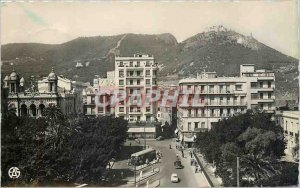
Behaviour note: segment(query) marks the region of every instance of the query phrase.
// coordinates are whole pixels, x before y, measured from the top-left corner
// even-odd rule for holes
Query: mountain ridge
[[[110,36],[79,37],[70,41],[60,44],[22,43],[4,44],[1,49],[2,55],[2,75],[8,75],[12,69],[12,65],[21,74],[28,78],[32,75],[46,76],[50,71],[52,66],[60,74],[75,80],[92,82],[94,75],[105,76],[106,72],[114,69],[114,56],[132,56],[133,54],[144,53],[154,55],[161,68],[159,76],[164,79],[168,76],[177,75],[180,77],[197,75],[195,74],[204,70],[209,71],[215,71],[221,76],[229,76],[236,75],[240,64],[255,64],[258,69],[264,68],[274,70],[279,91],[277,95],[281,97],[297,98],[298,94],[298,82],[295,84],[295,79],[298,75],[298,60],[292,57],[286,55],[260,42],[251,35],[245,36],[232,30],[221,27],[217,27],[207,31],[199,33],[179,43],[171,33],[164,33],[156,35],[127,33],[118,35]],[[84,68],[75,68],[77,62],[84,64]]]

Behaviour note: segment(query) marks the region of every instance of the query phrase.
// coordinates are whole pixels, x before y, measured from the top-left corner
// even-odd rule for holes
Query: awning
[[[155,127],[144,127],[146,128],[142,127],[133,127],[129,128],[127,132],[130,133],[144,133],[142,132],[151,133],[155,133],[156,131],[155,132]]]
[[[180,141],[184,140],[182,141],[187,142],[194,142],[194,140],[196,137],[196,135],[195,135],[191,137],[184,136],[184,138],[181,134],[180,136]]]

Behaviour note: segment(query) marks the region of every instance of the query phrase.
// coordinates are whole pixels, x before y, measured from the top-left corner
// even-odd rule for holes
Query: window
[[[271,99],[272,93],[270,91],[268,94],[268,99]]]
[[[140,62],[138,60],[136,66],[139,67],[140,67]]]
[[[130,89],[129,92],[131,94],[133,94],[133,89]]]
[[[223,116],[223,108],[221,108],[220,111],[220,116]]]
[[[130,62],[130,65],[128,66],[133,67],[133,62]]]
[[[206,110],[202,109],[201,116],[205,116],[205,111]]]
[[[120,62],[119,67],[124,67],[124,66],[123,62]]]
[[[154,86],[155,85],[157,84],[157,80],[155,79],[154,78],[152,82]]]
[[[133,71],[129,71],[129,75],[132,76],[134,75],[134,72]]]
[[[235,88],[235,90],[239,91],[242,90],[242,85],[236,85]]]
[[[146,79],[146,85],[150,85],[150,79]]]
[[[146,94],[149,94],[150,93],[150,89],[146,89]]]
[[[246,110],[243,108],[241,108],[241,112],[244,112]]]
[[[146,76],[150,76],[150,70],[146,70]]]
[[[261,100],[262,98],[263,100],[263,93],[261,93],[259,95]]]
[[[263,88],[263,82],[259,82],[260,89],[261,88]]]
[[[227,108],[227,114],[230,115],[230,108]]]
[[[140,80],[137,80],[137,85],[140,85]]]
[[[245,96],[241,96],[240,98],[241,100],[241,104],[244,104],[245,100]]]
[[[150,67],[150,62],[148,61],[146,61],[146,65],[144,66],[149,67]]]
[[[140,116],[137,116],[137,121],[140,121]]]
[[[212,93],[214,92],[214,85],[210,85],[209,88],[209,92]]]
[[[140,76],[140,71],[138,71],[136,72],[137,76]]]
[[[272,103],[268,103],[268,109],[270,110],[272,107]]]
[[[156,76],[157,75],[157,71],[155,70],[153,70],[153,75]]]
[[[119,71],[119,77],[124,77],[124,71]]]
[[[257,88],[257,82],[251,82],[251,88]]]
[[[98,107],[98,113],[103,113],[103,107]]]
[[[198,127],[198,123],[200,122],[195,122],[195,127],[193,128],[197,129]]]
[[[188,131],[192,130],[191,129],[191,122],[188,122]]]
[[[220,85],[219,88],[219,93],[223,93],[223,85]]]
[[[212,109],[211,112],[211,116],[214,117],[215,116],[214,109]]]
[[[188,116],[191,116],[191,109],[188,109]]]
[[[205,128],[205,122],[201,122],[201,128]]]
[[[268,88],[271,88],[271,81],[268,81]]]
[[[210,103],[213,104],[214,102],[214,96],[211,96],[210,99]]]
[[[234,104],[237,104],[237,101],[238,97],[236,96],[234,96]]]
[[[227,97],[227,103],[228,105],[230,101],[230,97]]]
[[[158,111],[160,111],[160,107],[158,107]]]
[[[130,80],[130,85],[133,85],[133,80]]]
[[[119,80],[119,85],[122,86],[124,85],[124,80]]]
[[[220,97],[220,105],[224,104],[223,103],[223,97]]]
[[[253,93],[251,95],[251,99],[257,99],[258,97],[258,95]]]
[[[124,107],[119,107],[119,112],[124,112]]]
[[[151,117],[150,116],[146,116],[146,121],[150,121],[151,119]]]
[[[146,112],[150,112],[150,110],[151,110],[149,106],[146,107]]]
[[[140,107],[137,107],[137,112],[141,112]]]

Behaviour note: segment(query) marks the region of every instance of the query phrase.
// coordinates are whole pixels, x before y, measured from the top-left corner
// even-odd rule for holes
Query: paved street
[[[147,141],[147,145],[162,152],[163,155],[161,163],[155,166],[160,166],[161,170],[159,174],[155,176],[155,179],[160,179],[160,187],[208,187],[208,183],[207,183],[203,174],[199,172],[195,175],[195,168],[190,166],[190,156],[188,156],[188,151],[185,151],[185,155],[183,159],[181,156],[181,152],[177,151],[175,148],[175,143],[174,139],[167,139],[169,140],[155,141]],[[176,161],[176,154],[177,152],[180,157],[181,161],[184,167],[183,169],[175,169],[174,164],[175,159]],[[180,182],[178,183],[171,183],[170,178],[172,173],[177,173],[179,178],[180,178]],[[172,145],[172,149],[168,148],[171,143]]]

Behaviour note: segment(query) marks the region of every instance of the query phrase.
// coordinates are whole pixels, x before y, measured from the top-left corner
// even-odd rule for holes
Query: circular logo
[[[15,179],[19,178],[20,174],[21,174],[20,170],[16,167],[12,167],[8,170],[8,174],[10,178]]]

